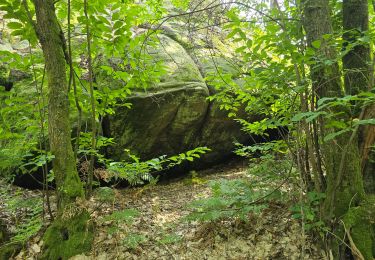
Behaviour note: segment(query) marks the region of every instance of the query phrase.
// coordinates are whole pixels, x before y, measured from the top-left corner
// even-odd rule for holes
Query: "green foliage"
[[[6,178],[12,178],[12,173],[24,163],[23,158],[27,157],[34,150],[37,145],[40,130],[38,122],[40,118],[34,102],[30,98],[30,93],[23,92],[17,93],[13,91],[9,92],[6,92],[0,89],[0,98],[1,102],[0,107],[0,173],[5,175]]]
[[[106,175],[104,181],[111,182],[109,181],[126,180],[131,185],[138,185],[146,183],[155,184],[159,178],[152,176],[159,172],[173,167],[179,165],[185,161],[191,162],[198,158],[210,150],[208,147],[199,147],[180,154],[168,157],[165,155],[145,161],[142,161],[140,158],[133,154],[126,148],[124,152],[127,154],[128,160],[119,162],[106,158],[99,152],[100,149],[109,146],[114,143],[113,138],[108,138],[100,136],[97,139],[97,150],[93,151],[91,148],[91,137],[89,133],[82,133],[80,140],[80,144],[78,154],[82,156],[88,156],[92,154],[97,158],[99,163],[100,163],[105,167]]]
[[[107,228],[107,232],[111,235],[118,239],[120,234],[125,234],[125,238],[121,241],[124,246],[130,249],[134,249],[147,240],[145,236],[137,233],[130,232],[130,228],[133,222],[136,218],[140,216],[140,212],[134,209],[125,209],[121,211],[115,211],[110,215],[106,216],[101,220],[104,222],[111,222],[110,226]]]
[[[116,106],[131,106],[125,99],[130,95],[133,88],[146,87],[158,81],[163,72],[162,64],[153,62],[145,50],[147,46],[156,45],[157,37],[143,33],[134,33],[134,27],[160,18],[165,11],[160,1],[146,1],[142,4],[131,1],[121,1],[109,0],[90,3],[88,8],[90,28],[92,35],[92,57],[95,65],[98,69],[94,68],[95,80],[95,93],[97,112],[97,122],[102,117],[108,114],[113,114]],[[30,87],[34,86],[34,82],[20,82],[20,91],[4,92],[1,88],[0,99],[5,101],[0,104],[0,173],[8,175],[21,165],[33,169],[49,159],[45,158],[41,154],[24,162],[19,158],[25,158],[42,142],[40,130],[41,117],[40,112],[46,109],[41,91]],[[28,6],[31,18],[35,19],[35,13],[34,6],[28,1],[14,1],[0,0],[0,10],[5,11],[4,17],[11,36],[17,36],[16,41],[27,40],[30,45],[30,53],[20,55],[16,53],[2,52],[2,62],[5,62],[7,68],[18,69],[34,75],[36,84],[41,84],[44,63],[40,50],[35,49],[37,41],[32,24],[28,16],[24,5]],[[76,96],[84,117],[80,124],[84,124],[90,111],[90,98],[88,91],[86,56],[86,43],[80,35],[78,40],[73,39],[72,44],[73,67],[77,77],[77,94],[69,93],[73,113],[72,118],[77,118],[75,101],[74,96]],[[71,34],[81,35],[86,33],[86,21],[81,3],[71,2]],[[63,31],[67,31],[67,5],[56,1],[56,12],[61,24]],[[88,135],[83,134],[81,140],[84,146],[79,152],[81,155],[100,154],[96,151],[91,151]],[[98,137],[98,149],[111,144],[112,140]],[[44,121],[45,129],[44,137],[48,138],[46,126],[48,122]]]
[[[36,154],[30,153],[27,154],[23,157],[26,158],[22,161],[24,161],[28,160],[20,166],[21,171],[24,173],[30,173],[34,172],[38,170],[38,168],[42,167],[53,160],[54,156],[49,152],[42,150],[32,149],[35,150]]]
[[[213,181],[209,183],[212,193],[212,197],[197,200],[188,205],[188,208],[193,211],[185,218],[189,221],[197,221],[207,222],[223,220],[229,218],[239,218],[243,220],[246,220],[249,213],[254,212],[256,213],[267,207],[268,199],[262,199],[266,193],[264,190],[256,190],[252,183],[248,180],[244,179],[240,179],[236,180],[225,180]]]
[[[191,203],[192,212],[187,220],[214,221],[229,218],[245,218],[251,212],[259,212],[272,200],[281,200],[285,196],[277,187],[286,180],[292,184],[296,179],[295,163],[283,157],[301,150],[307,146],[311,128],[316,135],[321,131],[327,134],[313,140],[313,145],[319,146],[325,142],[333,141],[345,133],[352,133],[362,126],[375,124],[375,120],[358,118],[358,110],[375,102],[375,91],[337,97],[317,98],[309,77],[314,69],[329,68],[340,61],[347,53],[363,43],[373,44],[374,34],[371,30],[360,35],[357,41],[348,42],[343,40],[341,28],[341,1],[331,1],[335,32],[312,42],[310,47],[306,47],[306,39],[301,23],[303,19],[299,2],[284,1],[280,10],[271,7],[264,1],[252,2],[250,9],[247,1],[213,9],[208,5],[208,12],[195,12],[206,4],[204,0],[194,8],[194,1],[171,0],[174,11],[195,10],[187,16],[177,17],[171,24],[178,26],[187,21],[195,25],[221,24],[211,27],[221,33],[201,37],[197,31],[199,46],[210,46],[197,57],[204,63],[208,61],[215,64],[215,69],[204,73],[207,84],[219,91],[216,95],[209,97],[209,101],[217,101],[220,108],[241,125],[243,130],[250,135],[269,136],[268,131],[280,128],[288,129],[291,137],[288,141],[274,141],[245,146],[238,144],[237,154],[251,158],[248,172],[256,181],[243,180],[210,182],[213,196]],[[82,126],[89,121],[90,107],[90,96],[88,91],[87,44],[82,35],[87,33],[86,24],[90,29],[92,36],[92,55],[94,66],[94,94],[97,111],[95,118],[97,125],[105,115],[113,115],[119,105],[131,109],[128,98],[139,88],[143,89],[159,83],[166,70],[162,62],[154,62],[147,49],[160,44],[157,30],[147,30],[141,27],[158,24],[162,25],[172,17],[161,0],[131,1],[106,0],[90,2],[87,21],[80,2],[72,1],[71,24],[69,28],[66,19],[68,12],[66,2],[55,1],[56,11],[64,33],[69,29],[73,35],[72,48],[73,67],[78,85],[76,91],[69,93],[73,121],[77,121],[77,111],[76,98],[83,115]],[[0,176],[11,179],[16,170],[34,171],[52,160],[54,156],[42,145],[47,139],[46,92],[42,84],[44,61],[37,46],[37,39],[26,11],[28,8],[30,17],[35,19],[35,11],[30,1],[20,1],[0,0],[0,11],[5,11],[9,41],[28,40],[30,52],[21,54],[1,51],[0,79],[10,78],[9,68],[20,70],[33,75],[33,79],[19,82],[9,93],[0,88]],[[78,154],[81,160],[93,155],[102,166],[108,180],[126,180],[132,185],[157,182],[155,173],[197,159],[210,149],[201,147],[173,156],[162,156],[145,161],[125,149],[128,160],[117,162],[104,157],[101,150],[115,143],[114,139],[97,136],[97,150],[91,148],[91,134],[81,132]],[[322,193],[308,192],[303,200],[291,208],[295,218],[303,220],[306,230],[322,230],[322,223],[318,216],[319,204],[324,197]],[[137,215],[136,211],[127,210],[114,213],[104,219],[115,223],[111,229],[114,235],[121,230],[128,233],[123,243],[130,248],[134,248],[144,241],[145,237],[130,232],[126,228]],[[15,241],[24,241],[40,229],[40,205],[33,212],[28,205],[21,205],[21,200],[16,196],[8,203],[11,211],[21,206],[27,209],[26,224],[19,224]],[[53,237],[65,223],[58,223],[45,234],[49,245],[58,247],[62,239]],[[97,192],[101,202],[113,202],[113,190],[101,187]],[[63,249],[48,257],[66,257],[79,247],[79,236],[72,240],[72,252],[63,253]],[[318,52],[324,46],[331,46],[338,54],[329,59]],[[231,70],[217,65],[218,58],[230,61]],[[159,242],[163,244],[172,243],[179,238],[171,236]],[[85,216],[70,227],[74,230],[86,220]],[[192,172],[191,183],[201,183],[200,179]],[[325,129],[313,128],[323,119]],[[45,133],[39,131],[43,124]],[[315,153],[321,152],[322,146]]]
[[[135,3],[131,1],[122,1],[110,0],[90,3],[88,10],[90,20],[86,21],[81,3],[71,2],[71,33],[77,35],[86,34],[86,25],[88,21],[92,36],[92,55],[94,66],[96,107],[97,111],[96,120],[99,124],[99,118],[114,113],[117,106],[132,107],[127,99],[132,93],[133,89],[150,87],[160,81],[160,77],[165,73],[162,62],[155,62],[146,51],[148,47],[157,45],[159,41],[155,32],[151,33],[146,31],[139,33],[134,31],[134,27],[146,23],[152,24],[154,20],[160,19],[166,11],[161,2],[152,0],[141,3]],[[29,88],[27,84],[34,85],[34,82],[27,81],[19,83],[21,91],[1,92],[2,98],[6,101],[0,107],[1,120],[0,133],[0,170],[6,174],[13,173],[15,168],[21,168],[25,171],[33,171],[54,157],[47,152],[38,151],[37,146],[42,142],[41,137],[48,138],[46,126],[48,122],[45,114],[46,106],[44,99],[47,92],[43,87],[39,89]],[[129,162],[114,162],[106,159],[98,150],[113,144],[116,140],[97,136],[97,151],[91,150],[91,135],[87,133],[81,133],[78,155],[86,157],[93,154],[102,164],[107,166],[108,170],[114,178],[126,179],[133,185],[155,180],[149,173],[181,164],[183,160],[191,161],[199,157],[204,148],[200,148],[168,158],[164,156],[144,162],[129,153]],[[8,67],[28,72],[36,77],[34,79],[39,86],[44,78],[43,71],[44,61],[40,51],[36,47],[36,37],[25,8],[22,4],[27,4],[31,17],[35,19],[35,12],[32,4],[28,2],[1,0],[0,9],[6,11],[4,19],[15,19],[7,23],[10,31],[16,35],[22,35],[22,39],[28,40],[31,48],[29,53],[21,55],[15,53],[5,52],[4,61]],[[72,39],[72,53],[74,73],[77,77],[77,93],[69,92],[72,115],[72,122],[78,118],[75,98],[77,98],[83,117],[82,125],[89,120],[88,116],[90,111],[90,96],[88,92],[86,43],[80,35],[78,40]],[[66,19],[68,10],[66,5],[56,2],[56,12],[64,32],[68,29]],[[45,133],[40,132],[41,123],[44,123]],[[37,107],[31,98],[31,94],[37,101]],[[24,157],[26,161],[19,160]]]
[[[13,233],[10,240],[11,243],[19,243],[23,244],[28,241],[31,237],[35,236],[40,230],[43,223],[42,219],[43,207],[42,199],[38,197],[25,198],[21,191],[14,194],[10,194],[11,190],[3,186],[0,190],[0,198],[6,206],[3,213],[9,215],[16,228],[11,232]]]
[[[7,244],[0,246],[0,259],[9,259],[14,256],[18,254],[18,252],[22,249],[22,245],[18,243],[7,243]]]
[[[223,180],[209,182],[212,194],[210,197],[197,200],[187,206],[193,211],[185,218],[190,221],[194,220],[206,222],[223,220],[233,218],[239,218],[246,221],[249,213],[258,213],[269,206],[269,202],[286,202],[287,198],[286,193],[281,189],[288,179],[289,186],[296,177],[292,167],[292,162],[286,159],[276,159],[268,153],[260,158],[255,158],[250,161],[248,172],[249,178],[233,180]]]
[[[172,234],[174,233],[170,234],[167,234],[163,235],[161,239],[157,241],[159,244],[166,245],[171,244],[175,244],[181,241],[182,239],[182,237],[176,234]]]
[[[143,235],[132,233],[128,233],[124,239],[123,238],[123,242],[122,240],[124,246],[130,249],[134,249],[138,247],[141,244],[147,241],[147,238]]]
[[[264,18],[258,17],[259,13],[253,13],[247,17],[245,13],[252,13],[247,9],[241,10],[241,6],[229,9],[226,14],[230,22],[225,24],[224,29],[227,36],[225,43],[226,49],[234,49],[236,53],[232,54],[237,62],[236,72],[227,72],[219,68],[206,76],[206,82],[221,91],[209,99],[219,101],[222,109],[228,111],[228,115],[236,120],[243,126],[243,130],[251,134],[267,136],[267,131],[280,127],[284,127],[293,130],[289,122],[294,112],[294,96],[302,91],[304,86],[297,85],[294,64],[300,64],[303,57],[298,45],[293,43],[299,42],[298,23],[282,20],[285,24],[282,31],[278,23],[266,22],[261,26],[259,22]],[[254,3],[254,10],[262,10],[260,13],[269,13],[270,17],[276,15],[260,3]],[[296,6],[289,6],[288,11],[297,16]],[[218,54],[227,59],[225,49],[221,50],[219,45],[214,46],[223,52]],[[242,115],[244,109],[250,120]],[[251,17],[250,22],[247,18]]]
[[[109,202],[114,202],[115,198],[115,193],[113,189],[109,187],[100,187],[95,190],[95,194],[99,201],[104,203]]]
[[[312,192],[308,192],[305,197],[305,201],[301,201],[290,208],[291,212],[293,213],[292,217],[301,220],[304,224],[304,228],[308,231],[314,230],[319,232],[322,236],[327,229],[324,223],[320,218],[319,213],[319,207],[322,201],[325,197],[325,193]]]
[[[207,183],[207,180],[204,178],[199,176],[198,172],[194,171],[190,171],[188,175],[184,180],[184,183],[188,185],[193,185],[198,184],[198,185]]]
[[[137,210],[133,209],[127,209],[120,211],[116,211],[114,212],[110,215],[103,218],[104,221],[112,221],[118,224],[123,223],[130,225],[133,222],[134,218],[139,216],[140,214]]]
[[[283,140],[275,140],[277,141],[273,141],[262,143],[257,143],[252,145],[246,146],[243,145],[239,143],[236,143],[237,148],[235,151],[236,154],[240,156],[249,157],[247,158],[252,158],[257,155],[262,154],[260,155],[265,155],[275,153],[286,154],[288,151],[287,143]]]
[[[184,162],[185,161],[192,161],[196,158],[200,158],[200,156],[211,149],[204,147],[199,147],[181,154],[169,157],[165,156],[166,155],[162,156],[145,161],[141,161],[136,155],[131,154],[129,150],[125,150],[128,156],[131,161],[116,162],[112,160],[106,159],[98,160],[105,164],[110,177],[108,180],[112,178],[115,180],[126,180],[132,185],[144,184],[145,181],[151,183],[156,183],[157,179],[152,174],[171,168]]]
[[[25,223],[20,223],[15,232],[15,236],[11,237],[11,241],[16,242],[20,242],[24,243],[28,241],[30,238],[34,236],[41,230],[43,223],[41,217],[42,209],[40,206],[35,209],[28,215]]]
[[[8,28],[12,30],[10,35],[19,37],[23,40],[28,40],[32,45],[36,44],[37,40],[34,29],[29,21],[26,11],[23,5],[22,1],[18,0],[14,1],[4,0],[0,0],[0,10],[6,12],[3,17],[5,19],[14,19],[7,24]],[[32,15],[36,12],[31,8],[30,11]]]
[[[293,162],[286,158],[283,159],[277,158],[271,154],[267,154],[258,158],[254,158],[250,160],[248,172],[249,174],[257,179],[258,186],[270,189],[276,185],[280,182],[284,182],[287,180],[289,185],[292,185],[298,178],[297,172],[294,167]]]
[[[310,123],[319,119],[324,118],[326,123],[325,127],[335,130],[332,132],[327,134],[324,138],[324,143],[334,139],[342,134],[353,131],[360,126],[367,125],[375,125],[375,119],[360,119],[351,115],[353,115],[358,107],[365,107],[375,102],[375,93],[371,92],[362,92],[357,95],[348,95],[338,98],[322,98],[317,102],[318,108],[314,111],[298,113],[291,120],[298,123],[302,121]],[[337,111],[337,107],[342,108],[342,112],[338,113],[337,112],[333,113],[332,111]],[[349,117],[344,116],[347,113]]]
[[[187,9],[190,3],[190,1],[186,0],[172,0],[171,2],[175,7],[180,9],[185,10]]]

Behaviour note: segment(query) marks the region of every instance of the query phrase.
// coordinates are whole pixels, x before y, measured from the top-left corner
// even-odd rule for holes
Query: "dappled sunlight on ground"
[[[105,203],[100,202],[97,197],[92,198],[87,204],[92,213],[92,217],[96,224],[96,234],[94,243],[91,253],[87,256],[82,255],[71,258],[74,260],[97,259],[101,260],[124,259],[215,259],[322,259],[319,252],[302,231],[300,223],[292,218],[287,206],[280,203],[273,203],[259,214],[249,213],[247,222],[236,219],[231,219],[206,223],[183,221],[191,210],[185,206],[193,200],[210,197],[211,192],[208,186],[209,181],[223,179],[232,180],[246,177],[247,169],[246,162],[233,163],[228,165],[215,167],[208,170],[196,172],[182,179],[168,181],[155,186],[149,186],[114,190],[113,201]],[[27,251],[23,251],[16,259],[37,259],[38,252],[43,245],[38,235],[28,245]],[[132,221],[118,221],[108,218],[113,212],[125,212],[134,209],[138,212]],[[300,252],[304,247],[303,256]]]

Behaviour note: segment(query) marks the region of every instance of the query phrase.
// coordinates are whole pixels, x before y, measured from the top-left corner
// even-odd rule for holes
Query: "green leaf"
[[[227,39],[234,38],[232,37],[238,33],[242,32],[240,28],[237,27],[235,28],[227,35]]]
[[[248,46],[242,46],[238,48],[234,51],[237,53],[241,53],[248,48],[246,47]]]
[[[372,119],[358,120],[354,120],[354,124],[353,124],[354,126],[363,125],[375,125],[375,120],[373,117]]]
[[[246,43],[246,46],[249,48],[251,48],[253,44],[253,41],[250,39],[248,39]]]
[[[335,98],[326,97],[319,99],[317,103],[318,106],[320,106],[324,103],[328,101],[332,101],[337,99]]]
[[[23,26],[23,24],[19,22],[10,22],[7,24],[8,28],[15,30],[16,29],[21,29]]]
[[[321,41],[320,40],[316,40],[311,43],[311,44],[314,48],[319,49],[321,45]]]
[[[331,140],[340,135],[349,131],[351,131],[351,129],[345,129],[335,132],[329,134],[324,137],[324,141],[326,142]]]
[[[313,112],[312,111],[308,112],[300,113],[296,115],[292,118],[292,121],[296,122],[300,121],[305,118],[306,118],[306,122],[310,122],[317,118],[318,116],[326,114],[326,112],[321,111],[317,112]]]

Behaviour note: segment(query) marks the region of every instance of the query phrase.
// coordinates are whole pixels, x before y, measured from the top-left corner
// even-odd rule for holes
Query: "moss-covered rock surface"
[[[132,108],[120,107],[116,108],[116,112],[110,119],[110,135],[115,138],[116,143],[110,152],[110,156],[117,160],[125,159],[124,149],[129,149],[142,158],[147,159],[166,154],[173,155],[201,146],[206,146],[212,149],[212,152],[204,157],[204,162],[212,163],[220,161],[227,156],[232,153],[235,141],[242,142],[246,141],[249,137],[240,131],[240,124],[227,117],[228,112],[220,110],[220,106],[217,102],[207,100],[214,91],[206,83],[202,74],[206,71],[214,69],[214,65],[210,65],[209,56],[202,60],[202,64],[197,64],[193,59],[191,54],[178,42],[162,34],[159,46],[150,48],[148,52],[153,58],[155,62],[162,62],[165,72],[160,78],[160,82],[153,84],[145,90],[135,90],[128,101],[132,104]]]

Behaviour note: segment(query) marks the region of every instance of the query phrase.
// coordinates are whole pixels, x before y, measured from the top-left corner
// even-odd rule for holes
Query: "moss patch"
[[[69,257],[89,251],[93,240],[93,226],[90,222],[90,216],[87,211],[85,211],[68,218],[62,217],[54,221],[54,222],[47,230],[44,236],[44,251],[41,259],[69,259]]]
[[[375,215],[375,199],[369,196],[360,206],[352,208],[347,212],[343,219],[346,229],[349,231],[355,245],[361,253],[365,260],[370,260],[374,259],[375,255],[374,251],[375,249],[374,219],[373,218]]]
[[[0,260],[4,260],[9,259],[14,256],[17,255],[22,248],[22,244],[17,242],[13,242],[0,246]]]

